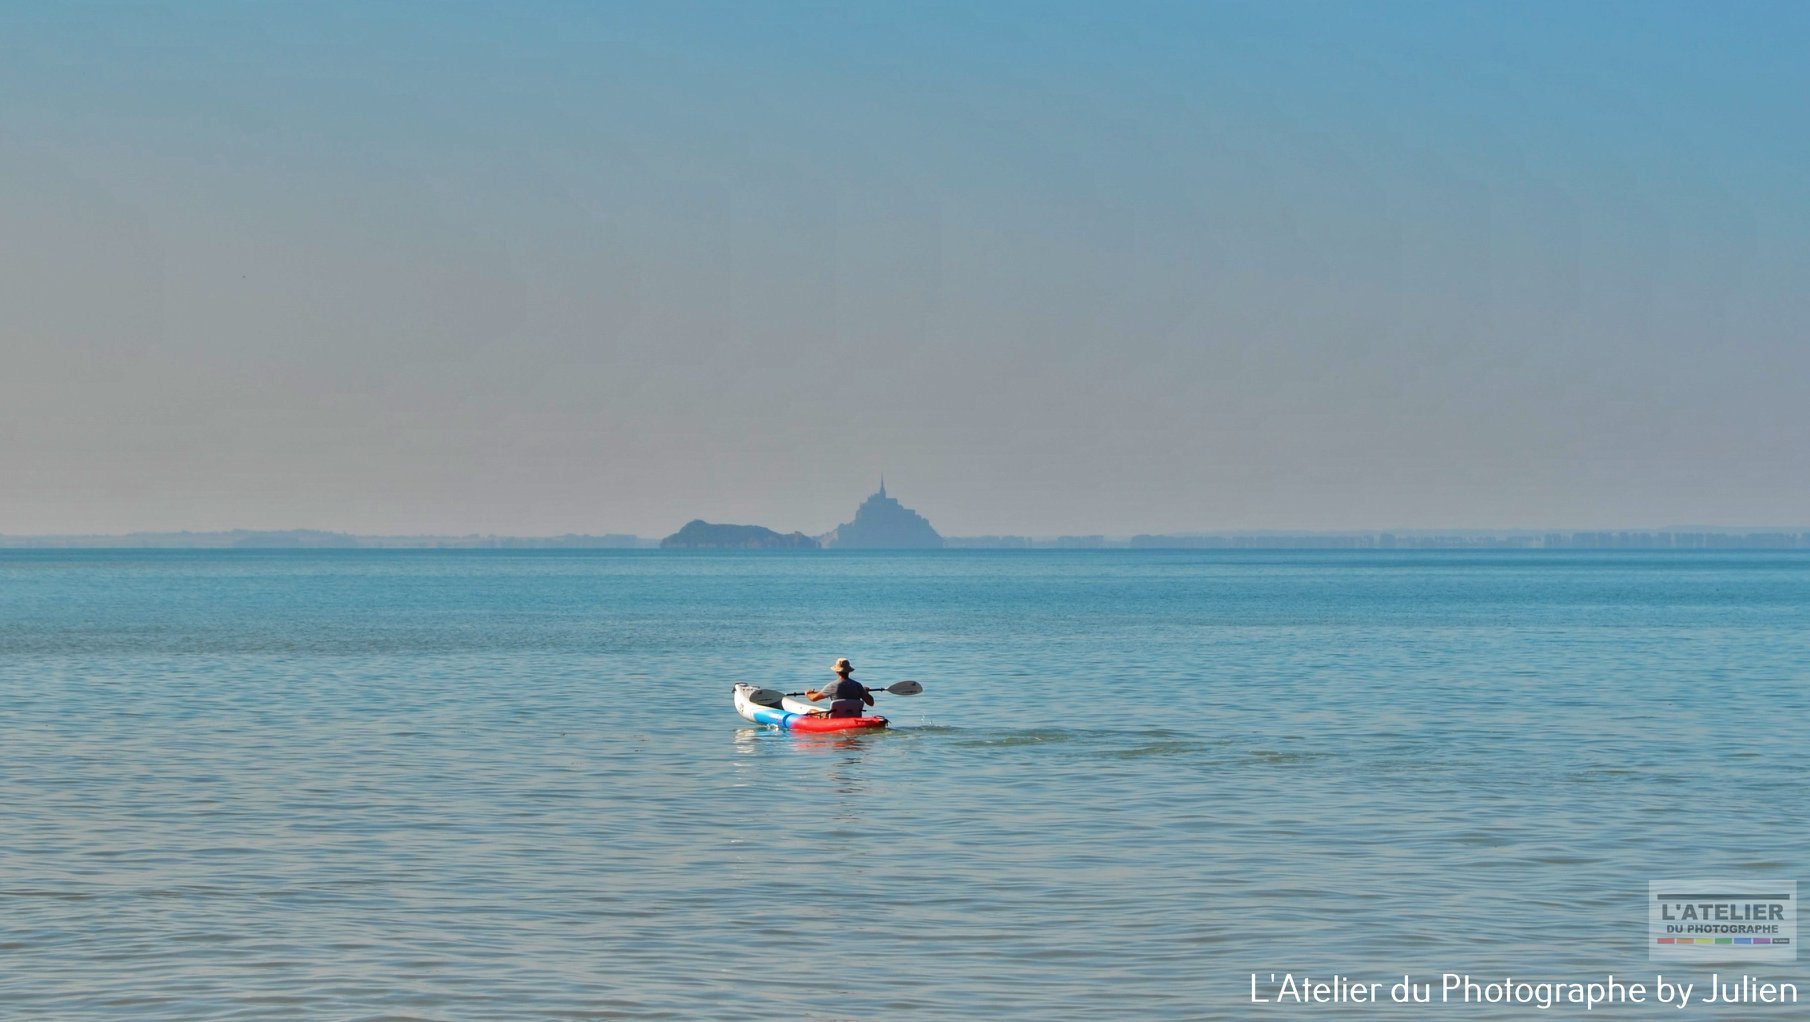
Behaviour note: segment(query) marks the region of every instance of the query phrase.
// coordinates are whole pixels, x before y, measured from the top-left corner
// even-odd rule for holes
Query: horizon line
[[[1433,543],[1441,539],[1527,541],[1592,539],[1696,536],[1742,538],[1761,536],[1789,537],[1796,546],[1810,545],[1810,525],[1737,526],[1727,525],[1670,525],[1661,527],[1510,527],[1492,528],[1458,527],[1288,529],[1265,528],[1211,529],[1124,533],[983,533],[943,536],[944,541],[960,545],[998,542],[1018,545],[1078,543],[1151,545],[1152,541],[1175,540],[1186,546],[1206,545],[1216,540],[1371,540],[1382,546],[1392,539]],[[527,544],[547,546],[630,547],[658,543],[665,537],[626,532],[540,534],[490,533],[368,533],[312,528],[278,529],[233,528],[205,530],[135,530],[124,532],[55,533],[0,533],[0,548],[99,547],[116,540],[123,549],[156,540],[165,545],[235,540],[254,546],[273,543],[330,547],[336,543],[402,546],[437,544]]]

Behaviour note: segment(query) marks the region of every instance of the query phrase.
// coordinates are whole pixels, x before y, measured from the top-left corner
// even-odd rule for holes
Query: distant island
[[[659,544],[664,549],[939,549],[945,545],[944,539],[925,518],[888,495],[882,478],[879,489],[859,506],[853,520],[815,538],[796,532],[782,534],[762,526],[715,524],[695,519]]]
[[[660,542],[661,549],[817,549],[820,545],[817,540],[798,532],[782,534],[761,526],[709,523],[699,519],[688,523],[678,531]]]
[[[825,548],[858,549],[923,549],[944,547],[944,539],[930,524],[927,519],[888,496],[883,478],[878,490],[858,508],[853,522],[843,524],[819,538]]]

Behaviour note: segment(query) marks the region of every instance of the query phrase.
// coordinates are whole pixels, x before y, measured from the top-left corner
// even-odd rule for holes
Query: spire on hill
[[[937,548],[943,547],[943,539],[924,517],[905,507],[886,493],[884,479],[882,475],[879,490],[860,505],[853,521],[839,526],[821,538],[822,545],[832,547],[882,549]]]

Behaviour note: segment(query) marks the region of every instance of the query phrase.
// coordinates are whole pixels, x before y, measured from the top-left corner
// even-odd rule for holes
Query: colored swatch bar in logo
[[[1740,945],[1769,945],[1773,942],[1771,938],[1708,938],[1704,937],[1694,938],[1656,938],[1656,943],[1663,945],[1725,945],[1729,944]]]

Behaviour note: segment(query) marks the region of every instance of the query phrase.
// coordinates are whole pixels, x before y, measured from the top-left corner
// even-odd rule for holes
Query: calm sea
[[[1565,979],[1651,978],[1644,932],[1647,881],[1682,876],[1810,880],[1810,555],[1786,553],[945,552],[930,554],[684,554],[653,552],[84,552],[0,553],[0,1017],[11,1019],[1050,1019],[1527,1018],[1530,1008],[1253,1007],[1249,974]],[[767,733],[734,716],[732,681],[801,690],[841,655],[872,685],[915,677],[926,694],[882,699],[895,730],[843,740]],[[1745,971],[1805,984],[1810,974],[1792,965]],[[1681,1017],[1670,1007],[1614,1017]]]

